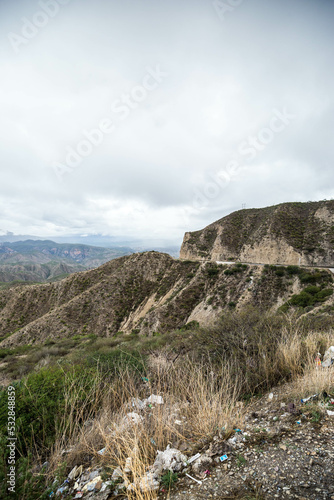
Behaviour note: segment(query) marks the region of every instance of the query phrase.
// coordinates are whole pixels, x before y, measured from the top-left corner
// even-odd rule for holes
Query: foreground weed
[[[161,482],[164,487],[164,488],[169,489],[173,487],[176,483],[178,479],[178,474],[170,471],[169,471],[161,477]]]
[[[247,461],[243,455],[242,454],[238,454],[236,457],[236,464],[238,468],[242,467],[246,465]]]

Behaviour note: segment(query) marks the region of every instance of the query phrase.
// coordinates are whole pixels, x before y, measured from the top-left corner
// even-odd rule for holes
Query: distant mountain
[[[334,267],[334,200],[327,201],[300,203],[285,203],[275,206],[258,209],[239,210],[213,223],[201,230],[185,234],[179,258],[192,260],[237,261],[252,263],[317,266]]]
[[[103,248],[79,244],[61,244],[46,240],[25,240],[27,241],[7,242],[0,242],[0,282],[5,283],[16,281],[27,281],[29,282],[51,280],[62,277],[72,273],[97,267],[106,262],[115,258],[133,253],[132,249],[128,247]]]
[[[51,241],[61,244],[67,244],[93,246],[113,249],[117,249],[120,247],[125,247],[135,252],[150,251],[150,250],[159,251],[167,253],[173,257],[178,257],[179,255],[180,241],[174,239],[170,240],[160,239],[136,239],[125,236],[114,236],[98,234],[78,235],[54,236],[50,237]],[[10,231],[5,232],[0,230],[0,243],[7,243],[20,242],[29,240],[38,241],[45,241],[44,237],[33,236],[29,235],[16,235]]]
[[[60,243],[77,243],[97,246],[111,248],[118,246],[129,247],[136,252],[151,251],[157,251],[167,253],[173,257],[178,257],[181,242],[177,240],[155,239],[137,239],[119,236],[95,235],[78,235],[74,236],[53,237],[53,241],[56,241]]]

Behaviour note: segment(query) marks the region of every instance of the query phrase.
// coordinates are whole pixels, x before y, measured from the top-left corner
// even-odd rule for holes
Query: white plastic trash
[[[164,404],[164,400],[163,400],[162,396],[152,395],[146,400],[149,403],[153,404],[157,404],[159,405]]]

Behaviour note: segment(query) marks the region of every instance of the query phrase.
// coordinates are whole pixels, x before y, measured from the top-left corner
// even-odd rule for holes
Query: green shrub
[[[20,457],[16,462],[15,493],[13,494],[9,493],[7,489],[7,468],[0,466],[0,498],[16,498],[22,500],[47,500],[50,496],[52,489],[47,487],[47,481],[45,473],[43,469],[38,473],[32,473],[31,469],[34,461],[30,452],[27,457]]]
[[[199,327],[199,322],[195,320],[193,320],[191,321],[180,328],[180,330],[184,330],[188,331],[189,330],[198,329]]]
[[[315,274],[306,273],[302,273],[300,276],[300,281],[303,283],[316,283],[317,281],[317,275]]]
[[[299,294],[293,295],[291,299],[287,303],[287,305],[290,305],[305,308],[313,306],[320,302],[324,302],[327,298],[333,294],[333,289],[322,289],[316,286],[308,286]]]
[[[313,285],[306,287],[303,291],[312,295],[314,295],[318,293],[319,291],[320,293],[321,288],[317,286]]]
[[[173,472],[169,470],[168,472],[161,477],[161,484],[167,489],[169,489],[173,487],[177,481],[178,479],[178,474]]]
[[[317,301],[323,301],[327,299],[327,298],[333,294],[333,289],[323,289],[317,293],[315,297],[316,297]]]
[[[207,264],[206,268],[206,272],[209,277],[214,277],[218,275],[219,273],[219,268],[217,264],[211,263],[213,264]]]
[[[315,298],[309,293],[302,291],[301,293],[297,295],[297,294],[293,295],[291,299],[287,302],[291,305],[304,308],[308,306],[312,306],[315,302]]]
[[[287,274],[292,275],[297,275],[301,273],[301,271],[300,267],[291,265],[290,265],[286,267],[286,270]]]
[[[126,370],[137,372],[143,374],[146,370],[145,363],[143,357],[137,352],[132,353],[118,349],[115,349],[106,353],[97,352],[90,354],[87,358],[87,362],[89,366],[99,367],[104,372],[116,375]]]

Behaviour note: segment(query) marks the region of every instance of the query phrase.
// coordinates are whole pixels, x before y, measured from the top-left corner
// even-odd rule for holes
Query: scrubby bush
[[[142,374],[144,373],[146,369],[144,357],[137,352],[130,352],[118,349],[107,352],[97,352],[89,354],[87,358],[87,364],[92,367],[99,367],[101,371],[110,375],[118,375],[126,369],[132,372],[136,372]]]

